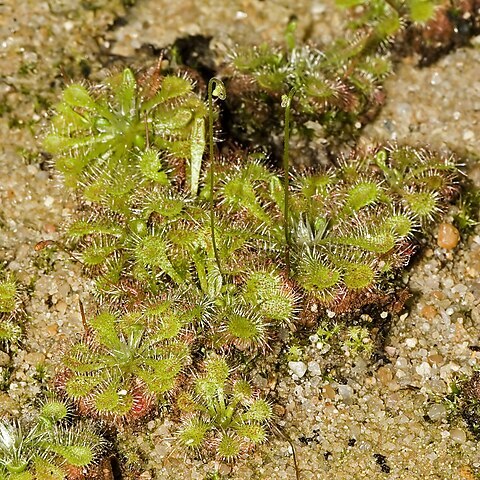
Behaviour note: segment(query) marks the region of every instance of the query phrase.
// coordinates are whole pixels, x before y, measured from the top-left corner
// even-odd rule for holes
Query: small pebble
[[[44,362],[46,357],[43,353],[37,352],[31,352],[27,354],[26,354],[24,359],[26,363],[30,364],[28,365],[36,366],[43,363]]]
[[[439,403],[440,404],[433,404],[428,410],[428,417],[433,421],[439,421],[445,418],[447,414],[445,406],[443,404]]]
[[[273,410],[274,415],[278,417],[282,417],[284,416],[286,411],[285,409],[286,408],[279,404],[274,404],[272,408]]]
[[[348,385],[344,385],[340,384],[338,387],[338,391],[339,393],[342,397],[344,401],[349,401],[352,397],[354,392],[352,388]]]
[[[56,231],[56,227],[54,224],[50,223],[45,223],[43,227],[44,232],[49,233],[55,233]]]
[[[428,356],[428,361],[433,365],[442,365],[444,362],[443,356],[439,354],[433,354]]]
[[[289,369],[293,372],[293,374],[297,375],[298,378],[302,378],[305,374],[307,370],[307,365],[303,362],[299,362],[292,361],[288,362],[288,364]]]
[[[380,367],[377,371],[377,376],[380,381],[383,385],[387,385],[391,382],[393,378],[393,374],[391,369],[387,367]]]
[[[50,208],[54,204],[55,200],[54,198],[50,196],[45,196],[43,204],[44,202],[45,207]]]
[[[438,228],[437,242],[438,246],[447,250],[451,250],[455,248],[458,244],[460,240],[460,234],[457,228],[451,224],[447,223],[441,223]]]
[[[46,327],[46,330],[50,336],[53,336],[57,334],[58,330],[58,326],[56,323],[52,323]]]
[[[431,367],[428,362],[423,362],[415,368],[417,374],[423,377],[430,377],[431,373]]]
[[[431,319],[435,318],[438,313],[437,309],[434,306],[430,305],[425,305],[421,310],[420,314],[425,318],[428,320],[433,320]]]
[[[65,301],[61,300],[56,303],[55,308],[60,315],[61,315],[65,314],[66,310],[67,310],[68,306]]]
[[[334,400],[336,395],[334,388],[329,384],[328,384],[323,387],[323,397],[332,400]]]
[[[432,296],[439,300],[444,300],[445,298],[445,293],[440,290],[436,290],[432,292]]]
[[[314,361],[312,361],[308,363],[308,370],[312,376],[320,376],[321,374],[321,370],[319,365],[318,362]]]
[[[390,368],[386,367],[387,366],[383,366],[378,369],[377,374],[379,380],[383,385],[387,385],[391,382],[393,378],[393,374]]]
[[[0,351],[0,367],[6,366],[8,365],[10,361],[10,357],[7,353]]]
[[[471,467],[467,465],[464,465],[459,468],[458,472],[459,474],[459,478],[463,480],[475,480],[476,477]]]
[[[230,474],[232,470],[232,467],[229,465],[225,463],[220,463],[218,466],[218,471],[221,476],[225,476]]]
[[[466,439],[466,434],[464,430],[459,428],[454,428],[450,430],[450,436],[452,440],[458,443],[465,443]]]
[[[417,344],[417,339],[415,338],[407,338],[405,342],[406,346],[409,348],[415,348]]]

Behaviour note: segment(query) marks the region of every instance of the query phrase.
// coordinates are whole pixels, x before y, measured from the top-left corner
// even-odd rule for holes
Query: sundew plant
[[[158,68],[139,76],[127,68],[98,86],[68,85],[57,107],[44,144],[67,185],[78,193],[83,203],[66,229],[64,244],[93,280],[98,308],[84,318],[85,335],[66,349],[55,384],[60,393],[74,403],[82,414],[101,421],[112,429],[139,422],[162,404],[180,414],[181,421],[174,439],[186,452],[231,463],[265,441],[274,419],[271,404],[250,382],[248,364],[291,337],[314,311],[320,320],[326,311],[345,321],[369,305],[394,303],[397,297],[396,275],[408,264],[419,240],[458,192],[458,173],[455,158],[425,149],[398,145],[378,145],[353,151],[349,156],[335,159],[335,166],[298,170],[290,165],[289,144],[291,125],[301,130],[302,122],[314,120],[333,130],[359,121],[374,102],[379,83],[390,70],[387,55],[340,45],[325,54],[288,42],[285,50],[264,46],[239,52],[234,58],[235,72],[225,85],[216,77],[209,82],[206,101],[188,76]],[[272,167],[265,155],[224,147],[220,156],[214,141],[214,126],[219,124],[225,100],[242,107],[236,122],[239,128],[256,130],[256,122],[271,128],[257,112],[274,108],[283,117],[284,151],[282,168]],[[352,346],[368,336],[368,331],[351,329]],[[255,91],[244,94],[235,82],[247,80]],[[249,110],[254,98],[258,111]]]
[[[105,441],[98,433],[94,425],[87,421],[83,421],[72,423],[72,407],[56,398],[51,398],[44,401],[34,420],[21,419],[16,421],[0,420],[0,480],[62,480],[68,478],[84,479],[89,478],[95,468],[100,455],[105,446]]]

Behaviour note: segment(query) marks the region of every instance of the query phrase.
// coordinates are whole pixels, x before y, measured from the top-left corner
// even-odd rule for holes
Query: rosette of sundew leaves
[[[44,480],[83,479],[92,478],[89,474],[94,467],[106,444],[93,425],[87,421],[77,421],[72,419],[72,410],[70,405],[53,397],[43,402],[37,417],[33,420],[27,421],[22,419],[18,421],[0,419],[0,480]]]
[[[268,430],[268,425],[272,418],[272,409],[270,403],[257,394],[247,380],[233,377],[231,370],[224,358],[212,354],[205,362],[203,372],[194,381],[194,385],[191,392],[182,392],[177,398],[176,404],[183,416],[182,424],[177,433],[178,443],[189,451],[193,451],[203,455],[212,455],[224,461],[233,461],[258,445],[266,441]]]
[[[207,202],[211,199],[209,182],[202,182],[198,200],[188,199],[182,194],[162,187],[140,190],[132,203],[129,215],[109,216],[108,209],[99,210],[99,214],[78,220],[71,225],[68,234],[82,240],[80,258],[99,279],[97,284],[104,297],[128,295],[129,291],[155,294],[173,287],[193,285],[211,299],[223,295],[225,303],[238,312],[250,308],[238,304],[238,295],[231,292],[252,272],[277,264],[282,271],[282,257],[286,244],[284,223],[285,201],[285,180],[257,160],[243,159],[234,163],[223,162],[217,166],[214,181],[215,230],[222,277],[215,258]],[[341,162],[339,168],[313,173],[296,175],[290,185],[289,225],[292,279],[298,283],[298,292],[310,293],[323,304],[340,310],[359,307],[395,273],[408,262],[414,250],[414,240],[442,210],[446,202],[454,197],[457,190],[455,160],[421,149],[393,146],[355,154]],[[207,169],[205,179],[211,174]]]
[[[114,210],[125,211],[125,202],[133,190],[144,184],[168,184],[166,171],[174,166],[176,158],[188,162],[189,189],[192,194],[196,194],[201,163],[205,145],[205,118],[207,110],[202,100],[194,91],[194,84],[188,78],[174,75],[165,75],[149,82],[149,76],[144,76],[140,83],[129,68],[109,78],[100,87],[89,89],[75,82],[66,88],[52,120],[52,131],[44,138],[44,148],[55,156],[55,167],[63,174],[67,186],[81,189],[86,200],[105,203]]]
[[[104,420],[110,424],[118,424],[136,420],[144,416],[159,402],[167,396],[176,386],[179,375],[189,361],[189,339],[186,331],[196,319],[199,309],[170,300],[163,300],[143,306],[141,311],[121,314],[104,311],[87,321],[87,331],[83,340],[72,345],[63,356],[62,362],[64,369],[56,378],[56,387],[78,405],[80,411],[84,414]]]
[[[20,312],[20,297],[17,283],[13,275],[0,270],[0,346],[8,349],[10,345],[15,343],[21,338],[21,329],[18,324],[18,320],[21,315]]]
[[[287,29],[285,46],[275,46],[265,44],[238,48],[232,55],[231,65],[227,66],[227,104],[233,115],[232,131],[235,136],[245,142],[252,143],[256,146],[273,146],[280,149],[274,137],[280,138],[281,122],[272,125],[271,119],[284,117],[280,98],[295,88],[295,95],[292,101],[292,120],[296,137],[306,143],[319,134],[337,143],[342,139],[349,139],[356,136],[361,126],[375,115],[383,101],[382,84],[391,71],[392,67],[388,54],[367,48],[366,43],[360,36],[351,40],[339,41],[324,50],[308,45],[297,45],[294,38],[294,22]]]

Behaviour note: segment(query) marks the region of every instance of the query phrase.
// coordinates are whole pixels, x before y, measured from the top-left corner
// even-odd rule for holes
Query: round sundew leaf
[[[77,84],[72,84],[65,89],[63,93],[63,100],[68,104],[74,107],[80,107],[94,109],[95,107],[95,103],[91,96],[86,88],[81,85]]]
[[[241,440],[238,438],[228,434],[224,434],[218,444],[217,450],[218,454],[223,460],[227,461],[231,461],[237,457],[241,453],[242,447]]]
[[[181,107],[174,110],[170,109],[166,109],[165,111],[159,111],[155,117],[155,127],[157,132],[168,135],[174,133],[174,131],[179,129],[186,128],[190,121],[192,120],[193,114],[191,110],[187,108],[181,108]]]
[[[60,455],[66,460],[68,464],[75,466],[82,467],[88,465],[92,462],[94,458],[94,454],[91,448],[86,446],[78,445],[51,445],[50,449],[59,455]]]
[[[279,71],[268,72],[260,73],[256,75],[256,79],[260,87],[266,90],[270,90],[275,91],[281,90],[285,88],[286,82],[286,73]]]
[[[78,220],[70,225],[67,232],[67,235],[74,238],[92,234],[95,233],[106,234],[118,236],[122,235],[124,232],[124,228],[120,225],[115,224],[108,221],[92,221]]]
[[[209,425],[197,418],[192,418],[183,425],[178,433],[178,437],[181,444],[186,447],[191,449],[195,449],[199,448],[202,444],[205,438],[206,433],[209,429]]]
[[[77,375],[68,379],[66,383],[65,388],[67,394],[70,398],[77,399],[85,396],[92,392],[93,389],[101,382],[100,378],[92,376],[87,376]]]
[[[367,237],[358,239],[358,246],[368,251],[378,253],[385,253],[391,250],[395,245],[395,238],[393,234],[389,232],[384,233],[377,233],[373,235]]]
[[[53,422],[56,422],[64,418],[68,415],[68,409],[65,403],[58,401],[50,400],[43,405],[41,409],[41,416]]]
[[[168,185],[168,178],[166,173],[162,169],[162,163],[159,156],[158,152],[152,149],[148,149],[140,155],[139,162],[138,164],[141,172],[146,178],[162,185]]]
[[[351,289],[360,289],[368,287],[372,285],[374,281],[375,274],[373,270],[369,265],[361,264],[349,264],[345,269],[344,275],[343,279],[346,286]]]
[[[340,278],[340,274],[338,271],[324,265],[320,260],[311,259],[302,265],[301,264],[302,274],[302,282],[305,289],[312,290],[316,290],[320,291],[328,289],[338,284]]]
[[[264,426],[254,423],[249,423],[241,425],[235,429],[238,435],[247,439],[256,445],[263,443],[266,440],[267,436]]]
[[[410,193],[405,195],[404,197],[412,211],[415,214],[422,218],[430,218],[436,213],[437,209],[437,200],[435,194],[428,192],[418,192],[416,193]]]
[[[16,295],[17,289],[15,281],[11,280],[0,281],[0,312],[11,312],[15,309],[16,305]]]
[[[183,323],[180,318],[176,315],[172,314],[167,314],[162,317],[160,324],[159,331],[160,336],[164,339],[173,338],[177,336],[183,327]]]
[[[259,310],[262,315],[270,319],[281,321],[287,321],[292,318],[294,310],[294,301],[292,297],[286,293],[283,296],[280,292],[276,295],[270,297],[260,302],[259,306]]]
[[[12,343],[17,341],[20,337],[22,333],[21,327],[9,320],[0,320],[0,342],[8,342]]]
[[[359,183],[349,190],[348,195],[347,204],[350,209],[356,211],[376,201],[381,193],[381,190],[377,184],[373,182],[362,182]]]
[[[252,346],[263,340],[264,334],[264,328],[260,318],[253,316],[249,316],[237,313],[233,313],[228,316],[227,325],[227,332],[233,337],[246,344],[251,344]]]
[[[259,299],[268,298],[277,294],[279,290],[280,282],[278,276],[264,272],[255,272],[250,274],[245,284],[244,290],[246,295],[250,297],[251,296],[257,300]]]
[[[105,390],[95,395],[95,407],[99,412],[104,413],[118,413],[122,414],[124,410],[122,405],[125,396],[118,393],[116,386],[110,386]]]
[[[172,356],[167,358],[159,359],[153,359],[145,362],[146,365],[153,367],[155,376],[159,379],[164,380],[172,380],[180,373],[183,363],[181,358]]]
[[[329,187],[334,183],[334,179],[330,176],[326,174],[320,175],[309,176],[300,180],[301,184],[301,189],[302,193],[306,198],[310,198],[314,196],[326,196],[329,191]]]
[[[188,94],[192,89],[192,83],[188,80],[184,78],[176,76],[170,75],[172,76],[167,76],[163,79],[161,87],[161,95],[164,100],[170,99]]]
[[[161,215],[166,217],[171,218],[178,216],[182,211],[184,207],[184,203],[182,200],[178,199],[164,197],[160,201],[156,202],[151,206],[152,210]]]
[[[16,476],[9,480],[28,480],[32,479],[59,480],[65,480],[66,472],[61,468],[53,464],[53,463],[38,456],[34,460],[34,465],[35,477],[31,476],[26,477],[20,476]]]
[[[216,398],[218,393],[223,391],[224,386],[224,382],[220,383],[214,380],[207,378],[197,378],[195,384],[195,393],[202,398],[205,402],[210,402]]]
[[[400,17],[397,13],[392,11],[388,16],[386,15],[381,18],[376,27],[375,30],[378,36],[383,39],[386,39],[395,34],[401,29],[402,23]]]
[[[435,10],[435,2],[431,0],[409,0],[407,3],[410,9],[410,15],[413,22],[418,23],[425,23],[429,21],[434,16]]]
[[[304,88],[305,89],[305,93],[308,97],[312,97],[318,101],[323,101],[326,105],[331,99],[335,100],[338,92],[336,92],[332,84],[331,84],[324,79],[315,77],[308,78]]]
[[[233,388],[233,395],[242,402],[247,400],[251,398],[253,391],[251,385],[245,380],[238,380],[234,383]]]
[[[106,261],[107,257],[109,256],[119,248],[114,245],[106,245],[102,246],[93,244],[86,247],[81,254],[83,263],[89,266],[93,266],[98,265]]]
[[[385,228],[393,230],[394,233],[400,237],[405,237],[409,235],[413,229],[413,225],[411,220],[408,216],[404,215],[395,215],[388,217],[385,221]]]
[[[207,360],[205,365],[206,377],[219,385],[223,385],[229,376],[230,370],[226,361],[223,357],[213,356]]]
[[[264,422],[269,420],[272,416],[272,408],[270,404],[266,401],[262,399],[255,399],[250,405],[245,415],[248,420],[259,422]]]

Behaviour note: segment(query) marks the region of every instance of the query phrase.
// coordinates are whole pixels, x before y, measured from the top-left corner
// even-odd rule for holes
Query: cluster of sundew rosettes
[[[248,354],[264,350],[282,327],[288,328],[312,301],[342,313],[369,303],[369,294],[386,290],[391,273],[409,261],[414,233],[432,219],[455,193],[455,162],[422,150],[396,147],[355,154],[335,170],[297,174],[288,183],[289,205],[285,205],[286,178],[250,156],[234,153],[200,171],[205,142],[200,119],[186,137],[190,143],[190,180],[187,184],[171,158],[182,156],[167,145],[172,137],[154,121],[156,112],[166,105],[159,97],[170,82],[178,86],[188,81],[179,77],[162,77],[146,94],[126,70],[97,97],[75,84],[59,106],[58,125],[66,114],[97,115],[100,125],[111,119],[113,125],[125,123],[122,104],[129,97],[141,113],[131,118],[146,128],[135,130],[141,138],[127,145],[122,139],[125,128],[109,128],[110,146],[101,152],[94,150],[102,143],[88,140],[94,128],[67,128],[48,137],[45,145],[60,156],[58,167],[68,177],[72,172],[62,167],[62,161],[80,166],[69,182],[82,190],[85,198],[92,202],[66,232],[77,248],[77,256],[97,281],[96,287],[105,310],[86,323],[85,337],[66,352],[61,373],[57,377],[56,386],[77,404],[81,412],[115,425],[144,417],[157,403],[177,397],[176,403],[188,417],[178,436],[180,443],[195,451],[204,445],[219,458],[230,461],[264,440],[272,409],[242,380],[232,380],[225,359],[210,357],[189,394],[178,394],[176,386],[198,354],[206,349],[229,354],[238,349]],[[138,106],[156,97],[149,109]]]
[[[0,480],[86,480],[92,478],[99,457],[104,449],[106,442],[90,422],[83,420],[75,420],[72,416],[72,408],[69,404],[54,398],[50,398],[44,401],[35,418],[23,418],[17,421],[0,419]]]
[[[205,361],[202,372],[194,380],[190,391],[184,391],[176,398],[176,406],[182,414],[183,422],[177,434],[179,442],[187,449],[203,456],[212,454],[220,460],[227,461],[232,461],[243,455],[265,441],[267,437],[268,425],[272,418],[272,409],[270,404],[257,393],[247,381],[234,375],[224,358],[212,355]]]
[[[83,414],[103,420],[112,425],[136,420],[146,415],[156,405],[173,391],[185,366],[190,363],[190,348],[191,336],[187,333],[198,316],[197,309],[173,300],[165,300],[147,304],[131,312],[121,314],[103,311],[86,322],[86,332],[83,339],[69,347],[63,356],[62,361],[63,368],[56,377],[56,388],[77,404],[79,411]]]
[[[289,214],[290,245],[286,245],[284,213],[284,186],[280,177],[257,163],[225,166],[216,188],[218,210],[227,209],[226,215],[247,225],[252,234],[249,245],[255,248],[259,257],[278,261],[288,246],[291,254],[291,277],[298,292],[313,296],[325,306],[342,312],[357,308],[368,302],[368,295],[381,289],[384,282],[393,272],[407,263],[413,251],[413,236],[439,213],[447,201],[452,199],[457,190],[455,182],[456,167],[453,158],[440,156],[427,151],[405,147],[392,147],[387,149],[377,149],[343,160],[338,168],[323,172],[297,175],[291,183]]]
[[[215,166],[214,195],[216,232],[221,273],[214,254],[207,206],[211,193],[207,183],[201,185],[198,199],[187,199],[178,191],[159,188],[145,189],[131,197],[130,214],[110,216],[99,208],[98,213],[72,223],[67,234],[81,240],[80,260],[97,276],[97,289],[107,299],[110,294],[128,297],[130,291],[154,294],[189,285],[213,303],[210,318],[219,331],[229,331],[218,319],[220,311],[229,310],[229,326],[234,315],[252,318],[252,325],[278,324],[292,319],[302,292],[312,296],[325,306],[343,311],[360,307],[397,269],[406,265],[413,251],[413,235],[436,217],[458,189],[455,182],[456,168],[454,160],[424,150],[407,147],[389,147],[356,154],[342,161],[337,169],[296,175],[290,186],[289,223],[290,245],[286,245],[284,213],[284,186],[282,177],[255,160],[232,158]],[[259,319],[263,301],[255,301],[247,295],[255,277],[264,279],[255,285],[270,284],[272,298],[283,298],[285,313]],[[291,275],[288,279],[282,258],[287,247],[291,254]],[[249,349],[248,343],[233,339],[230,343]]]
[[[199,95],[195,93],[193,82],[185,77],[173,75],[161,75],[157,69],[137,80],[131,70],[127,68],[121,73],[111,76],[101,87],[89,89],[79,84],[72,84],[64,90],[62,100],[56,107],[56,114],[52,121],[52,131],[44,139],[44,148],[55,157],[55,166],[64,176],[66,185],[81,190],[85,199],[100,203],[106,203],[113,211],[126,211],[125,200],[140,186],[152,184],[165,185],[169,183],[165,170],[176,169],[184,179],[187,174],[192,191],[197,187],[200,166],[205,147],[205,118],[207,110]],[[185,162],[190,165],[186,174]]]
[[[387,53],[369,52],[362,38],[349,41],[339,41],[324,51],[312,46],[279,46],[263,45],[239,48],[233,53],[231,64],[226,69],[228,97],[227,104],[234,119],[233,133],[243,140],[264,145],[273,135],[280,135],[281,121],[271,127],[270,118],[283,118],[281,96],[293,91],[292,110],[295,131],[300,132],[306,139],[312,136],[310,121],[322,126],[326,135],[338,141],[340,137],[345,138],[374,116],[383,102],[382,82],[391,72],[391,63]],[[264,128],[268,124],[269,132]]]
[[[22,332],[18,322],[20,317],[22,317],[21,300],[21,296],[18,290],[18,284],[13,275],[0,270],[0,346],[7,349],[19,340]]]

